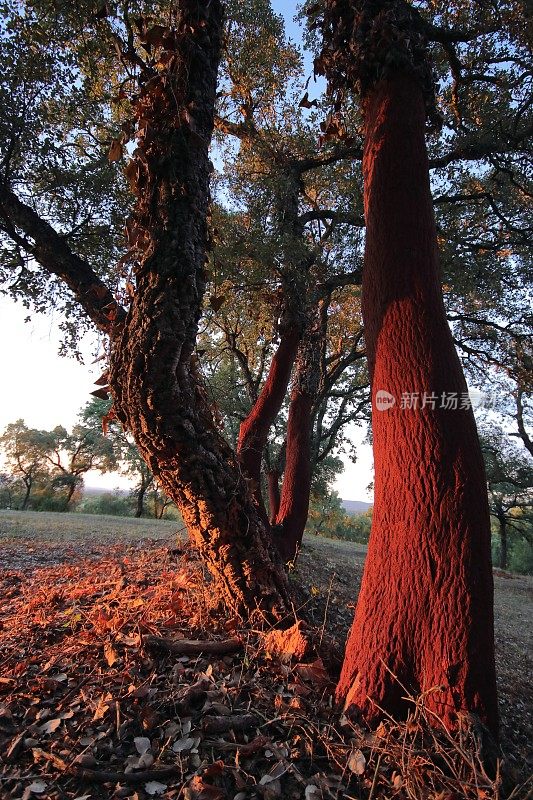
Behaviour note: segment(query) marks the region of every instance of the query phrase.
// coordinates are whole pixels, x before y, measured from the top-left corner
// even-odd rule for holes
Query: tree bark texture
[[[289,408],[286,442],[286,457],[279,509],[276,518],[274,529],[275,540],[284,560],[291,561],[296,557],[301,543],[308,516],[312,474],[311,451],[314,416],[313,409],[319,386],[321,343],[319,326],[315,320],[310,322],[300,344]]]
[[[425,139],[425,114],[423,94],[414,76],[397,71],[395,75],[381,80],[367,93],[364,105],[365,144],[363,168],[365,187],[366,239],[363,284],[363,316],[371,377],[375,474],[375,500],[371,536],[362,585],[336,695],[349,711],[362,711],[369,719],[379,715],[379,706],[394,715],[406,714],[405,691],[426,692],[426,705],[452,727],[461,711],[475,713],[496,735],[497,719],[493,626],[493,586],[490,545],[490,523],[483,463],[472,410],[439,408],[443,393],[460,397],[468,390],[445,317],[440,281]],[[416,409],[401,408],[402,393],[437,398]],[[379,391],[390,392],[396,403],[382,411],[376,401]]]
[[[266,475],[268,491],[269,505],[269,518],[270,524],[274,524],[279,511],[280,501],[280,472],[275,469],[267,471]]]
[[[499,567],[504,570],[507,570],[508,558],[508,544],[507,521],[504,514],[498,516],[500,545]]]
[[[301,327],[295,324],[288,325],[282,334],[279,345],[273,357],[267,377],[259,396],[248,416],[241,424],[237,446],[238,459],[249,482],[257,506],[266,518],[261,490],[261,468],[263,452],[266,446],[270,429],[274,423],[284,401],[298,349]]]
[[[205,284],[210,163],[207,151],[212,133],[217,73],[222,33],[222,12],[219,0],[206,4],[180,0],[180,26],[165,38],[167,70],[148,75],[143,81],[135,109],[138,127],[138,146],[127,172],[138,198],[134,214],[128,225],[130,245],[137,249],[136,291],[124,327],[112,343],[111,382],[117,416],[131,431],[142,454],[167,494],[177,503],[192,540],[212,574],[215,591],[228,606],[244,616],[257,608],[273,620],[286,614],[289,588],[279,558],[272,546],[231,448],[216,429],[195,360],[194,349]]]

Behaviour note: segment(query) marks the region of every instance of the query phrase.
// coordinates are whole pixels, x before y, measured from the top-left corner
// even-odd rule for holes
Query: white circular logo
[[[394,406],[395,402],[395,397],[387,391],[383,390],[377,390],[375,398],[375,403],[377,410],[381,411],[385,411]]]

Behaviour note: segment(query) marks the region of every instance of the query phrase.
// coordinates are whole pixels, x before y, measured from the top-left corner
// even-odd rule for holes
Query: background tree
[[[0,475],[0,508],[6,508],[11,509],[19,507],[25,488],[21,480],[12,475],[7,472],[2,472]]]
[[[113,415],[111,401],[96,397],[87,403],[80,413],[80,419],[84,425],[88,426],[96,438],[101,437],[103,428],[105,438],[112,449],[115,467],[124,475],[134,482],[131,494],[134,501],[134,516],[139,518],[149,514],[146,503],[148,493],[152,491],[152,504],[154,508],[154,516],[158,517],[172,502],[154,486],[154,477],[134,442]],[[157,492],[157,502],[154,501],[154,496]]]
[[[365,383],[359,316],[346,313],[350,305],[357,307],[359,271],[342,272],[354,247],[354,233],[341,227],[352,215],[335,213],[321,217],[320,205],[343,194],[343,180],[352,167],[346,160],[337,170],[330,168],[327,178],[312,161],[316,150],[315,120],[306,121],[304,108],[295,111],[303,93],[299,53],[285,40],[283,27],[266,2],[256,2],[250,7],[231,3],[230,32],[223,60],[216,129],[224,157],[224,171],[217,185],[221,204],[215,217],[216,233],[211,274],[213,282],[206,344],[200,346],[218,366],[226,353],[241,376],[247,414],[241,417],[237,446],[240,462],[254,488],[256,504],[266,518],[262,488],[268,483],[270,515],[276,539],[285,559],[292,559],[300,542],[307,516],[311,474],[341,440],[346,424],[364,416]],[[259,61],[251,34],[262,30],[266,45]],[[230,209],[223,199],[230,193],[234,207]],[[235,407],[242,409],[243,399]]]
[[[43,460],[47,464],[51,474],[51,481],[53,486],[64,490],[64,497],[63,510],[68,511],[76,491],[83,485],[83,476],[92,469],[102,472],[113,470],[116,466],[116,462],[111,443],[103,434],[83,425],[75,425],[70,433],[62,426],[58,426],[51,431],[39,431],[39,446],[41,447]]]
[[[9,476],[19,481],[23,486],[18,507],[23,511],[27,508],[31,498],[32,489],[40,482],[48,481],[49,473],[39,431],[27,427],[21,418],[15,422],[7,425],[0,439],[0,446],[4,454],[4,460]],[[9,480],[9,485],[13,488]]]
[[[153,484],[153,475],[130,436],[128,436],[111,412],[112,404],[110,400],[96,397],[87,403],[80,413],[80,418],[83,424],[87,425],[95,435],[102,434],[103,428],[105,429],[104,436],[111,446],[116,466],[122,474],[132,479],[135,483],[132,492],[135,506],[134,517],[142,517],[145,513],[145,498],[147,492]]]
[[[482,447],[485,463],[489,498],[490,512],[496,521],[499,540],[499,559],[498,564],[501,569],[508,569],[509,546],[509,535],[514,540],[522,538],[531,546],[533,542],[532,532],[533,512],[533,465],[529,456],[524,450],[511,443],[502,430],[494,430],[484,433],[482,440]]]

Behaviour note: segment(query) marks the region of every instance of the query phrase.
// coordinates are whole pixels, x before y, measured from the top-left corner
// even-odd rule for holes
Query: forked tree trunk
[[[460,712],[474,712],[496,734],[497,718],[493,629],[493,583],[491,566],[489,513],[482,456],[471,409],[441,409],[441,396],[456,393],[460,401],[467,388],[446,320],[438,271],[437,247],[424,134],[425,114],[423,94],[415,78],[398,72],[394,78],[383,79],[368,92],[364,105],[365,125],[364,175],[365,187],[366,243],[363,282],[363,315],[371,376],[375,470],[375,502],[367,562],[337,693],[348,709],[362,711],[369,718],[379,715],[379,707],[396,716],[406,712],[405,691],[426,692],[426,704],[452,727]],[[427,393],[425,408],[402,409],[402,394]],[[395,404],[382,411],[377,403],[382,390],[394,396]]]
[[[127,171],[137,196],[135,212],[129,223],[129,242],[137,248],[136,291],[126,321],[112,344],[111,381],[117,415],[132,433],[153,474],[179,508],[192,541],[214,577],[214,592],[231,608],[243,616],[257,609],[273,620],[282,617],[288,606],[288,585],[280,561],[273,548],[232,451],[215,426],[193,355],[205,283],[210,164],[208,148],[212,131],[217,72],[222,31],[222,12],[219,0],[207,4],[180,0],[180,27],[164,37],[166,70],[145,75],[135,109],[138,127],[138,148]]]
[[[319,363],[321,347],[319,320],[319,309],[315,309],[313,313],[315,319],[311,319],[300,344],[290,402],[287,429],[285,467],[283,478],[280,503],[274,527],[275,541],[285,561],[293,561],[296,557],[301,544],[308,516],[312,476],[311,449],[314,417],[313,409],[318,390],[320,371]]]
[[[284,303],[280,343],[273,357],[266,381],[251,411],[240,427],[237,449],[238,459],[249,482],[258,509],[264,520],[268,522],[261,489],[261,464],[270,429],[274,423],[284,402],[306,319],[305,300],[307,292],[308,270],[314,256],[309,250],[303,235],[303,226],[299,217],[299,198],[303,187],[299,172],[288,166],[280,176],[280,193],[277,198],[276,213],[279,238],[286,264],[283,281]]]
[[[282,333],[281,340],[272,360],[266,381],[251,411],[240,427],[237,449],[238,459],[250,483],[250,488],[258,508],[266,520],[261,488],[261,468],[263,452],[266,446],[270,429],[274,423],[284,401],[297,351],[300,338],[300,327],[295,324],[289,324]]]
[[[300,546],[308,516],[311,479],[311,448],[313,397],[296,387],[291,395],[287,428],[287,446],[285,470],[283,478],[280,505],[274,526],[274,535],[276,544],[285,562],[294,561]]]

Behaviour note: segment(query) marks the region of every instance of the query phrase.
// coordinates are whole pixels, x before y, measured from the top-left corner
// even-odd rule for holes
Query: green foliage
[[[17,499],[18,507],[23,509],[28,506],[32,490],[39,484],[46,482],[49,478],[49,471],[39,431],[27,427],[21,418],[15,422],[8,424],[0,439],[0,449],[4,452],[5,465],[9,478],[20,487],[20,494],[17,490],[14,495]]]
[[[349,515],[344,511],[340,499],[335,492],[327,494],[313,495],[310,506],[308,522],[306,529],[307,533],[334,539],[339,539],[366,544],[369,538],[372,514],[371,508],[367,513],[359,515]]]
[[[516,537],[511,540],[508,550],[508,559],[507,570],[518,574],[533,575],[533,560],[532,531],[528,538],[522,538]],[[501,544],[499,536],[493,534],[492,539],[492,555],[493,563],[497,565],[500,561],[501,549]]]
[[[23,482],[15,476],[8,473],[0,473],[0,509],[18,509],[22,503],[25,492],[25,488]]]
[[[93,468],[105,472],[115,468],[116,462],[111,444],[102,434],[82,425],[76,425],[70,434],[63,426],[58,426],[51,431],[29,429],[22,419],[8,425],[0,439],[0,447],[4,454],[7,476],[2,494],[6,503],[16,502],[19,508],[31,507],[37,510],[48,510],[65,511],[79,499],[79,491],[83,485],[83,475]]]
[[[123,246],[122,223],[129,204],[120,167],[109,162],[106,153],[119,121],[110,104],[113,85],[119,78],[110,40],[101,34],[95,38],[90,3],[84,3],[75,13],[50,2],[19,3],[7,1],[0,4],[0,57],[3,67],[0,91],[0,177],[44,219],[50,220],[78,254],[93,263],[97,272],[115,284],[114,267]],[[0,232],[0,283],[3,291],[22,301],[28,307],[42,312],[56,306],[61,312],[66,344],[75,348],[80,334],[89,326],[63,284],[45,273],[34,258],[29,241],[11,237],[5,230]]]
[[[502,535],[507,542],[507,561],[506,568],[512,571],[529,572],[533,556],[533,461],[524,448],[515,444],[509,435],[496,427],[483,430],[481,439],[486,471],[490,510],[492,518],[493,538],[493,556],[496,564],[500,564],[502,552]]]
[[[105,421],[105,440],[113,455],[115,465],[121,473],[131,479],[134,483],[132,495],[135,501],[135,513],[140,516],[150,515],[145,505],[145,494],[154,484],[153,476],[132,438],[124,430],[122,426],[113,416],[109,418],[111,407],[111,401],[94,398],[80,411],[80,418],[83,424],[87,425],[96,437],[101,434],[104,419]]]
[[[125,495],[116,489],[114,492],[107,492],[96,495],[84,497],[82,501],[77,508],[78,513],[124,517],[132,517],[134,512],[134,505],[129,496]]]

